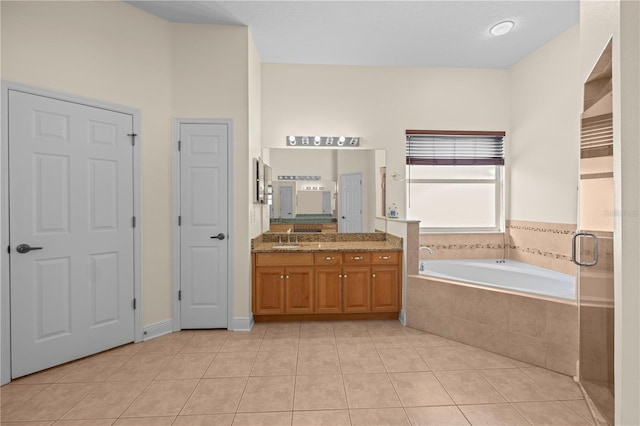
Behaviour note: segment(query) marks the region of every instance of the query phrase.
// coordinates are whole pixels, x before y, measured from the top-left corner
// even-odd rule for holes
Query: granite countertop
[[[402,247],[401,242],[387,241],[362,241],[336,242],[320,241],[312,242],[308,241],[288,244],[286,243],[279,244],[278,242],[254,242],[252,252],[285,252],[289,253],[304,252],[341,251],[401,251]],[[296,245],[296,249],[278,249],[273,247],[281,245]]]

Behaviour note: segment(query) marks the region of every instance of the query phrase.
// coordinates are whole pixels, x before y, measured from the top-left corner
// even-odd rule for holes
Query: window
[[[504,216],[503,211],[503,167],[504,163],[503,148],[504,132],[489,132],[407,131],[406,171],[407,183],[407,209],[408,217],[420,220],[422,231],[455,232],[503,231]]]

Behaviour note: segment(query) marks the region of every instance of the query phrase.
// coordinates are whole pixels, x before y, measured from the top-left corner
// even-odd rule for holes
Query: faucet
[[[289,244],[291,243],[290,239],[290,235],[292,231],[292,228],[289,228],[287,231],[287,243]]]
[[[419,250],[423,250],[423,249],[428,251],[431,254],[433,254],[433,250],[430,247],[422,245],[422,246],[419,247]]]

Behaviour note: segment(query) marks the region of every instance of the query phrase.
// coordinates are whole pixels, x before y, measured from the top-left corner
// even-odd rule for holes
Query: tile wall
[[[506,221],[506,233],[431,234],[419,234],[419,245],[429,246],[433,251],[433,255],[424,249],[419,252],[419,259],[459,259],[506,258],[576,276],[577,269],[571,260],[571,240],[576,230],[576,225],[555,223],[522,221]]]
[[[409,276],[407,286],[407,325],[422,330],[532,364],[572,376],[576,374],[576,363],[578,359],[579,343],[578,310],[576,305],[522,296],[468,286],[440,282],[423,277]]]
[[[508,258],[514,260],[572,275],[576,275],[577,271],[576,266],[571,259],[572,238],[576,231],[576,224],[569,224],[523,221],[515,221],[511,220],[506,223]]]

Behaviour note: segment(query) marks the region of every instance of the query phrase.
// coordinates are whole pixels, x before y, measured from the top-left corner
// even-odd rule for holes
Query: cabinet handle
[[[375,278],[376,276],[375,272],[374,274],[373,272],[372,277]]]
[[[342,278],[344,276],[341,274],[339,274],[339,278]]]
[[[360,256],[352,256],[351,259],[354,260],[361,260],[364,258]]]
[[[379,258],[383,260],[389,260],[390,258],[390,256],[380,256]]]
[[[284,279],[284,275],[280,275],[280,278],[283,279]]]
[[[286,279],[289,279],[289,275],[286,275]]]
[[[325,259],[324,260],[328,261],[333,260],[336,258],[332,256],[327,256],[323,258]]]
[[[347,275],[345,274],[342,276],[345,278],[347,278]]]

